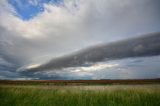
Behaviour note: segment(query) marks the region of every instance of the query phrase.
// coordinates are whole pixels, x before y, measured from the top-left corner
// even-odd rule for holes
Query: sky
[[[160,78],[160,10],[160,0],[0,0],[0,79],[21,80],[44,79],[141,79]]]

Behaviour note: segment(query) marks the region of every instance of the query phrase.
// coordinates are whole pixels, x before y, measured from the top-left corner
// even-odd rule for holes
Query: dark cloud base
[[[155,56],[160,54],[160,33],[153,33],[151,34],[145,35],[140,37],[123,40],[107,44],[99,45],[87,48],[71,54],[56,58],[51,60],[47,63],[43,64],[40,66],[35,68],[23,70],[23,71],[32,72],[50,70],[56,70],[56,69],[60,70],[64,68],[71,67],[76,67],[80,66],[89,65],[93,64],[97,62],[106,61],[117,59],[122,59],[132,57],[138,57],[151,56]]]

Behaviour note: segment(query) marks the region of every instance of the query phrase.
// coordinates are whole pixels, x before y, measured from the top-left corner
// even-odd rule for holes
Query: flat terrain
[[[22,85],[10,84],[12,85],[6,84],[1,84],[0,87],[0,106],[160,106],[160,84],[138,84],[130,85],[132,84],[122,85],[71,85]]]
[[[160,79],[133,79],[117,80],[101,79],[99,80],[0,80],[0,85],[108,85],[123,84],[160,84]]]

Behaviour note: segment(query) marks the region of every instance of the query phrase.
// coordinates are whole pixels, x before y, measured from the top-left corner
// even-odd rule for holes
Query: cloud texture
[[[61,69],[69,67],[76,67],[86,65],[90,65],[97,62],[106,61],[117,59],[121,59],[129,57],[138,57],[151,56],[160,55],[160,33],[155,33],[157,34],[144,35],[146,36],[135,38],[129,39],[108,44],[94,46],[89,48],[84,49],[72,54],[57,58],[52,60],[45,64],[43,64],[39,66],[35,66],[36,68],[29,67],[28,71],[37,71],[52,70]]]
[[[159,41],[159,34],[152,36],[143,38],[147,40],[137,40],[144,37],[135,39],[130,44],[130,40],[123,41],[124,39],[128,39],[141,36],[150,33],[156,32],[160,32],[160,5],[159,7],[160,1],[158,0],[119,0],[121,1],[113,0],[68,0],[62,0],[58,4],[53,2],[43,3],[43,11],[38,12],[36,15],[28,20],[23,20],[20,15],[13,6],[6,0],[1,0],[0,3],[0,71],[2,78],[10,78],[11,73],[14,73],[14,78],[30,78],[30,75],[24,74],[19,73],[19,70],[27,69],[27,67],[32,68],[42,64],[45,64],[39,67],[43,70],[54,69],[58,69],[66,67],[79,66],[83,65],[87,62],[91,63],[100,61],[107,58],[111,59],[111,58],[115,59],[124,57],[145,56],[155,55],[160,54],[158,50],[159,46],[158,39]],[[81,53],[77,52],[82,49],[95,45],[99,45],[100,44],[110,44],[108,45],[102,45],[98,47],[89,48]],[[36,6],[39,0],[30,0],[30,3]],[[55,76],[57,79],[57,75],[62,75],[60,69],[59,73],[61,74],[56,74]],[[71,55],[67,56],[65,55],[73,53],[76,52],[78,53]],[[86,58],[85,55],[90,55],[90,52],[92,55]],[[42,78],[39,74],[35,77]],[[21,2],[20,0],[16,0],[16,3]],[[26,3],[24,8],[28,8]],[[52,58],[58,58],[55,60],[51,60]],[[43,78],[48,78],[44,74]],[[31,73],[33,79],[34,73]],[[22,8],[24,6],[20,3]],[[51,67],[47,69],[46,66]],[[51,61],[46,64],[50,59]],[[118,48],[122,48],[122,51]],[[111,48],[111,51],[107,50]],[[8,74],[3,74],[8,72]],[[122,42],[118,41],[122,40]]]

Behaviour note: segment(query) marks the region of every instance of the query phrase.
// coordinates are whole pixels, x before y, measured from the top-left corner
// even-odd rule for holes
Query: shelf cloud
[[[25,70],[27,71],[37,71],[54,70],[61,69],[69,67],[77,67],[85,65],[89,65],[93,64],[97,62],[106,61],[117,59],[122,59],[132,57],[138,57],[153,56],[160,55],[160,33],[154,33],[152,34],[151,34],[135,38],[128,39],[115,42],[106,44],[100,45],[95,46],[80,50],[74,53],[64,56],[53,59],[46,63],[41,65],[34,68],[31,68]]]

